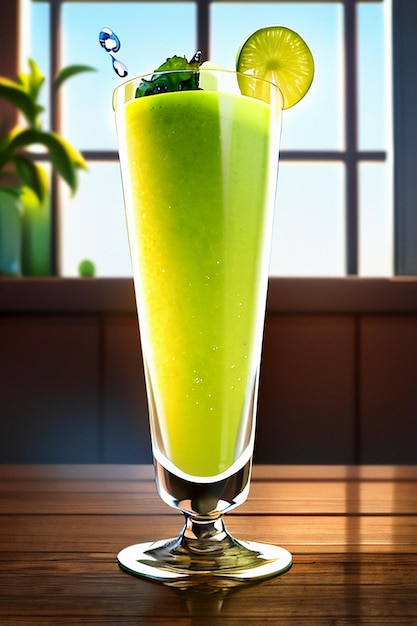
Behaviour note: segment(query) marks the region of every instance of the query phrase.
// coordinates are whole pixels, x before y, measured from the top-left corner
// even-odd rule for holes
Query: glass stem
[[[226,548],[231,546],[235,543],[225,528],[222,516],[209,517],[191,516],[185,513],[185,523],[180,538],[180,542],[183,548],[190,552],[197,553],[202,553],[222,551]]]

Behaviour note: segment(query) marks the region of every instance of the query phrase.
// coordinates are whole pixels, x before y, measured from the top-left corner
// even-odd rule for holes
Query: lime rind
[[[311,51],[300,35],[287,27],[279,26],[268,26],[260,29],[251,34],[242,45],[237,53],[236,65],[237,71],[242,73],[260,77],[268,80],[277,85],[283,95],[283,108],[287,109],[293,106],[301,100],[310,88],[314,75],[314,60]]]

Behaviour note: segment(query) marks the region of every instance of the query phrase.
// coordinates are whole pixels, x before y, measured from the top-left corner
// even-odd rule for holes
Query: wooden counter
[[[223,596],[179,591],[128,575],[119,569],[115,556],[122,547],[134,543],[177,535],[182,524],[181,516],[161,502],[156,493],[151,466],[102,465],[42,466],[0,465],[0,621],[1,625],[56,626],[91,624],[201,625],[222,624],[229,626],[264,624],[308,626],[385,625],[408,626],[417,624],[417,467],[375,466],[255,466],[249,501],[226,517],[228,529],[238,538],[277,543],[293,552],[294,563],[291,569],[283,575]]]

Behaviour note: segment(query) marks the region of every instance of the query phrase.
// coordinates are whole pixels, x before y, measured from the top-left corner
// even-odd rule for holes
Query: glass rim
[[[253,70],[242,72],[230,69],[218,67],[200,67],[196,69],[191,68],[164,70],[159,71],[155,70],[136,75],[132,78],[128,78],[115,88],[115,91],[123,87],[130,82],[145,78],[150,76],[187,73],[194,74],[202,72],[206,72],[224,74],[233,75],[248,76],[270,84],[279,89],[278,85],[272,81],[259,75],[253,73]]]
[[[159,76],[177,74],[197,74],[201,73],[225,75],[238,77],[254,79],[256,81],[268,85],[279,93],[282,99],[282,93],[278,85],[270,80],[256,74],[253,71],[239,72],[235,70],[220,68],[199,67],[195,69],[191,68],[164,70],[160,71],[156,70],[137,75],[124,81],[113,90],[113,96],[112,100],[113,104],[113,109],[115,112],[119,105],[116,105],[119,99],[119,94],[126,91],[126,87],[130,84],[138,83],[140,80],[150,78],[154,76]],[[156,95],[163,95],[161,94],[153,94]]]

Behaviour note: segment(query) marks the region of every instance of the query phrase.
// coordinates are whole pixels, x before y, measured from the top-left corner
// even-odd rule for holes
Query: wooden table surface
[[[238,538],[277,543],[293,552],[293,567],[283,575],[223,595],[181,591],[131,576],[119,569],[115,556],[122,547],[134,543],[177,535],[182,525],[182,517],[159,500],[154,485],[152,468],[148,466],[101,465],[65,466],[26,466],[0,465],[0,625],[56,626],[89,624],[210,625],[274,624],[290,626],[417,625],[417,467],[351,467],[255,466],[248,502],[225,517],[228,528]]]

